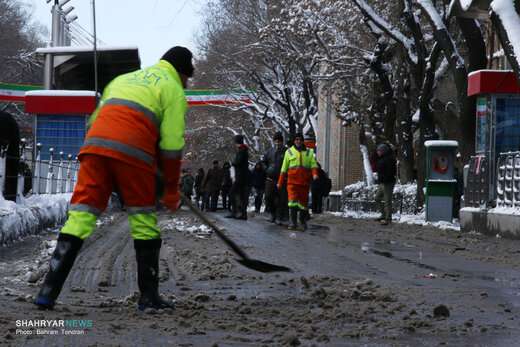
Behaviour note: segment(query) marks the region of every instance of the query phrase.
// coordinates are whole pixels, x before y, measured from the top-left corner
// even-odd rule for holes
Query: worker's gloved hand
[[[164,184],[165,188],[165,192],[161,201],[163,205],[173,212],[179,208],[180,202],[180,193],[179,188],[181,169],[181,159],[173,159],[166,157],[162,157],[162,168]]]
[[[165,194],[161,202],[165,206],[171,211],[174,212],[179,209],[180,203],[180,193],[181,192],[177,191],[176,192],[170,193]]]

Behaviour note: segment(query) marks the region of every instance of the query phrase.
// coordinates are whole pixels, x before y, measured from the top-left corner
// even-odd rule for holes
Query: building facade
[[[347,185],[360,181],[364,179],[362,155],[361,154],[359,144],[359,126],[355,124],[347,127],[342,125],[342,120],[336,117],[335,110],[333,103],[334,93],[329,89],[321,89],[319,100],[319,112],[317,128],[317,158],[322,167],[329,175],[332,181],[332,190],[341,190]]]

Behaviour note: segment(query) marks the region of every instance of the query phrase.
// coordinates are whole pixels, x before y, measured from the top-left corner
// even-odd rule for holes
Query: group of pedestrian
[[[281,225],[289,222],[289,229],[296,229],[298,225],[298,219],[296,215],[300,214],[299,223],[302,228],[306,230],[306,222],[309,218],[308,210],[308,194],[312,192],[312,213],[322,213],[322,205],[323,197],[328,195],[331,187],[330,180],[327,175],[316,161],[314,151],[304,145],[304,139],[302,134],[295,135],[291,146],[286,146],[282,132],[275,132],[273,139],[273,145],[254,166],[250,171],[249,166],[249,148],[244,142],[243,134],[234,136],[234,141],[236,148],[235,157],[231,164],[227,162],[221,167],[217,160],[213,160],[213,167],[206,172],[201,167],[194,178],[189,169],[185,169],[181,181],[181,190],[190,199],[195,189],[195,202],[203,210],[213,212],[217,210],[219,198],[221,198],[223,208],[230,211],[228,218],[247,220],[247,211],[250,197],[253,196],[255,213],[260,213],[265,200],[265,212],[269,214],[269,221]]]
[[[249,196],[250,188],[250,181],[249,177],[254,174],[249,172],[248,163],[248,148],[243,142],[243,135],[237,135],[234,140],[237,147],[237,154],[232,164],[233,171],[230,162],[224,162],[222,168],[218,160],[214,160],[211,168],[205,172],[203,168],[199,168],[194,178],[190,169],[185,169],[181,181],[181,191],[191,200],[194,191],[195,193],[195,204],[202,210],[213,212],[217,211],[219,199],[220,197],[223,209],[231,211],[233,215],[240,219],[246,219],[247,200]],[[262,188],[257,186],[257,191],[260,192]]]
[[[237,185],[232,185],[238,189],[251,190],[254,194],[254,204],[256,212],[260,212],[265,195],[265,212],[269,214],[269,221],[281,225],[288,221],[288,227],[293,230],[298,228],[298,223],[304,231],[307,227],[307,222],[309,218],[308,207],[308,198],[312,182],[313,190],[313,212],[321,214],[323,196],[330,192],[330,181],[325,172],[321,169],[316,161],[314,150],[304,145],[304,136],[300,133],[294,135],[291,146],[286,146],[282,132],[276,132],[273,138],[273,146],[265,153],[260,161],[256,163],[249,175],[249,183],[245,179]],[[243,207],[238,216],[232,212],[229,218],[247,219],[246,210],[250,193],[246,192],[244,196],[238,194],[237,204]],[[243,137],[239,136],[234,137],[240,144],[233,164],[236,168],[236,163],[243,163],[243,174],[246,178],[245,163],[239,161],[244,152],[241,152]]]

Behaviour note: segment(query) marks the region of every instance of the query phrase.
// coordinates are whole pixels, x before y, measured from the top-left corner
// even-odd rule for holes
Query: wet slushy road
[[[57,237],[52,233],[32,237],[0,249],[0,304],[4,308],[0,323],[0,344],[34,346],[132,346],[155,345],[192,346],[275,346],[282,345],[323,346],[516,346],[520,344],[520,242],[413,225],[396,224],[381,226],[374,221],[346,219],[326,214],[312,218],[308,232],[291,231],[267,222],[264,215],[251,216],[248,221],[225,219],[222,211],[210,215],[253,258],[290,267],[293,273],[261,274],[244,268],[234,261],[234,256],[215,236],[196,232],[200,222],[185,210],[174,216],[166,213],[160,215],[164,244],[161,254],[161,292],[178,302],[176,311],[147,315],[135,311],[136,285],[134,253],[125,214],[113,213],[85,244],[60,297],[61,304],[52,312],[37,312],[30,303],[39,283],[29,283],[27,273],[38,273],[47,262],[46,244]],[[16,320],[77,319],[93,321],[93,327],[80,336],[23,334],[16,331]],[[179,227],[179,222],[196,226],[187,231]]]

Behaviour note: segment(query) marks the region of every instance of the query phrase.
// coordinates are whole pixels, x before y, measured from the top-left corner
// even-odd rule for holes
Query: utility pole
[[[97,52],[97,42],[96,21],[96,15],[95,4],[95,0],[92,0],[92,6],[93,28],[93,32],[94,40],[93,44],[94,62],[93,60],[94,66],[94,87],[96,98],[96,104],[98,100],[98,68],[97,59],[98,61]]]
[[[70,37],[69,24],[77,19],[77,15],[67,19],[67,15],[75,8],[71,6],[63,10],[63,6],[71,0],[54,0],[54,2],[51,10],[52,18],[51,39],[50,46],[54,47],[66,45],[70,45]],[[52,89],[54,66],[54,58],[53,53],[48,53],[45,55],[44,78],[44,89]],[[53,0],[46,0],[47,4]]]

